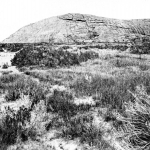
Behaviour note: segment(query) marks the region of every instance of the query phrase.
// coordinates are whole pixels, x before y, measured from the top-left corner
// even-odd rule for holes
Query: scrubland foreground
[[[18,73],[9,70],[9,66],[2,66],[0,80],[0,150],[49,150],[54,149],[58,150],[62,149],[67,150],[99,150],[135,150],[150,149],[150,68],[149,55],[143,55],[141,60],[137,54],[131,54],[124,51],[105,49],[102,50],[95,48],[75,50],[67,48],[65,50],[59,49],[56,51],[44,49],[44,50],[37,49],[33,51],[19,51],[14,57],[11,62],[19,69]]]

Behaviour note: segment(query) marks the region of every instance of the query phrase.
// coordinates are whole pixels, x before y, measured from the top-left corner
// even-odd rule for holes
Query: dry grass
[[[142,84],[138,86],[137,85],[135,92],[128,91],[134,97],[134,101],[130,101],[130,102],[125,104],[125,112],[126,116],[122,117],[122,116],[119,117],[120,121],[121,119],[125,125],[126,129],[127,130],[123,130],[122,135],[123,137],[124,135],[125,139],[128,143],[129,144],[133,146],[137,149],[149,149],[150,147],[150,128],[149,123],[150,119],[150,107],[149,96],[146,91],[146,89]]]

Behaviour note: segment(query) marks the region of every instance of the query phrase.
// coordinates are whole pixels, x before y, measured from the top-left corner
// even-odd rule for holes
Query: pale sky
[[[90,14],[98,16],[105,17],[120,19],[140,19],[149,18],[150,20],[150,0],[0,0],[0,41],[4,40],[6,38],[13,33],[24,26],[37,21],[54,16],[61,15],[68,13],[75,13]]]

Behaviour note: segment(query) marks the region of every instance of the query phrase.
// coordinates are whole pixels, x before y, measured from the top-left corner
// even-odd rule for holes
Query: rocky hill
[[[71,44],[76,43],[81,44],[90,43],[95,42],[93,43],[108,42],[123,42],[127,41],[126,36],[127,35],[131,36],[137,34],[144,35],[150,35],[150,19],[123,20],[111,19],[100,17],[90,15],[76,14],[66,14],[64,15],[50,18],[31,24],[20,29],[9,37],[2,41],[2,43],[28,43],[49,42],[53,42],[61,44]]]

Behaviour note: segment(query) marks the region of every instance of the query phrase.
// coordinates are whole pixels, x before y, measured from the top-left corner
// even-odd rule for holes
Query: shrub
[[[139,67],[141,70],[142,71],[144,71],[149,70],[150,66],[145,64],[140,64]]]
[[[28,67],[23,67],[19,68],[20,73],[21,72],[25,72],[28,71]]]
[[[70,48],[70,46],[62,46],[63,49],[66,50]]]
[[[136,49],[133,45],[131,48],[131,53],[136,54],[142,55],[143,54],[149,54],[150,52],[150,42],[145,42],[147,43],[136,44]],[[140,55],[140,57],[141,57],[141,56]]]
[[[4,63],[6,64],[3,64],[2,69],[7,69],[9,67],[8,63]]]
[[[4,70],[6,71],[1,71],[2,75],[7,75],[13,72],[12,70]]]
[[[116,60],[112,60],[111,63],[114,63],[112,64],[116,67],[123,67],[134,66],[138,66],[142,63],[144,62],[139,62],[139,61],[135,59],[136,60],[129,58],[117,58]]]
[[[6,83],[10,83],[14,82],[18,79],[20,75],[16,74],[11,74],[9,75],[4,75],[0,77],[0,81],[1,83],[5,83],[6,85]]]
[[[92,106],[93,105],[87,104],[82,104],[76,105],[74,102],[74,98],[71,93],[65,92],[67,91],[62,91],[54,90],[53,94],[49,97],[48,97],[46,101],[47,101],[47,111],[50,112],[48,111],[55,113],[57,113],[60,117],[64,119],[64,121],[69,121],[71,117],[75,116],[76,114],[80,112],[80,113],[82,112],[83,113],[89,111]]]
[[[16,74],[5,74],[7,75],[2,75],[0,78],[0,90],[2,90],[5,94],[6,90],[7,92],[10,86],[11,88],[12,84],[14,84],[16,81],[16,79],[17,81],[20,76]]]
[[[79,116],[72,119],[68,122],[67,123],[63,130],[62,135],[64,137],[72,139],[79,138],[82,143],[85,142],[87,143],[91,146],[95,145],[101,141],[102,132],[94,126],[92,122],[93,122],[93,117],[89,115],[83,115],[81,116],[79,118]]]
[[[103,49],[103,46],[101,45],[92,45],[94,46],[89,46],[89,48],[92,48]]]
[[[46,98],[46,94],[48,91],[46,90],[48,90],[45,85],[41,84],[39,84],[31,78],[29,77],[22,76],[16,80],[17,81],[11,84],[7,87],[5,87],[7,91],[7,93],[5,97],[7,101],[14,101],[20,98],[20,93],[23,93],[25,95],[29,95],[29,97],[32,102],[31,108],[33,108],[35,104],[37,104],[40,100],[44,100]]]
[[[52,96],[49,97],[47,101],[47,111],[51,111],[52,112],[57,113],[61,116],[66,120],[67,120],[71,117],[75,115],[77,112],[77,107],[73,102],[73,97],[72,95],[68,93],[63,91],[59,91],[55,90]]]
[[[19,137],[22,141],[26,141],[27,140],[29,135],[28,134],[26,131],[26,122],[29,122],[30,120],[30,113],[28,109],[23,107],[22,107],[16,112],[8,107],[6,111],[7,113],[0,126],[1,141],[0,141],[2,144],[6,144],[8,145],[16,143],[16,142]]]
[[[63,121],[61,117],[56,115],[56,116],[51,119],[50,122],[49,122],[45,125],[45,129],[48,131],[50,129],[55,128],[59,128],[63,126],[64,124],[64,119]]]
[[[9,89],[8,92],[5,97],[6,101],[9,101],[7,102],[11,101],[15,101],[19,99],[20,97],[20,91],[17,89]]]
[[[60,48],[57,50],[51,50],[47,49],[44,47],[42,48],[41,46],[40,48],[36,47],[34,50],[26,48],[21,51],[17,53],[16,53],[15,57],[12,60],[12,65],[15,65],[20,68],[20,67],[27,66],[32,66],[36,65],[49,67],[52,68],[65,66],[78,65],[83,61],[87,61],[89,59],[93,59],[98,57],[98,54],[94,52],[89,52],[81,53],[81,55],[73,53],[66,51],[62,48]]]
[[[90,59],[95,59],[99,57],[98,53],[90,51],[86,51],[86,52],[80,54],[79,57],[79,61],[81,62],[85,62]]]
[[[19,67],[35,65],[39,65],[43,64],[48,67],[66,66],[72,65],[79,64],[78,59],[78,58],[77,54],[71,53],[67,51],[65,51],[61,48],[57,50],[49,50],[43,47],[44,48],[38,48],[36,47],[34,51],[29,49],[25,49],[17,53],[13,59],[12,60],[12,65],[15,65]]]

